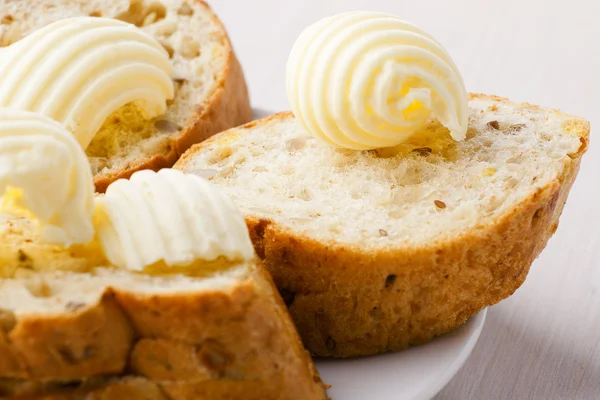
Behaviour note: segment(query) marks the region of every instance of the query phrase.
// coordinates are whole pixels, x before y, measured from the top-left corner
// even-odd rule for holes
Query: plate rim
[[[468,339],[462,349],[460,354],[446,370],[444,374],[440,375],[430,390],[424,392],[412,400],[430,400],[444,389],[456,375],[470,357],[475,347],[479,340],[487,318],[488,308],[486,308],[475,315],[471,317],[467,323],[472,322],[474,326]]]
[[[427,386],[420,387],[408,397],[404,400],[430,400],[442,391],[455,376],[468,360],[480,338],[487,316],[488,308],[486,308],[468,319],[467,322],[458,328],[446,334],[433,339],[429,342],[419,346],[412,347],[406,350],[418,351],[420,347],[425,347],[436,342],[436,340],[442,340],[446,336],[451,336],[455,334],[459,334],[462,328],[467,330],[461,334],[465,336],[459,342],[461,346],[451,353],[451,360],[443,370],[435,377],[431,381]],[[337,362],[344,362],[344,359],[322,358],[315,360],[315,365],[323,377],[322,368],[326,365],[329,370]],[[361,359],[368,359],[370,356],[345,359],[347,361],[360,362]],[[390,352],[372,356],[375,357],[388,355],[401,354],[402,351],[392,353]],[[387,398],[373,397],[372,400],[388,400]],[[336,397],[332,397],[333,400],[345,400],[344,398]],[[327,382],[327,378],[325,378],[325,383],[333,383],[335,386],[335,382]],[[330,396],[334,394],[329,393]]]

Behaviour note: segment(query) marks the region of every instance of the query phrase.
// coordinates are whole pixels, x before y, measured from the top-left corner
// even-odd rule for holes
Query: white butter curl
[[[424,31],[392,15],[380,13],[359,11],[341,14],[321,20],[304,31],[295,44],[288,60],[286,77],[288,98],[295,115],[309,133],[333,146],[360,150],[389,147],[400,144],[422,128],[432,115],[448,129],[455,140],[465,139],[468,123],[468,95],[460,73],[449,55],[440,43]]]
[[[168,54],[158,41],[137,27],[121,21],[106,18],[76,17],[55,22],[36,31],[6,48],[0,50],[0,106],[33,111],[50,117],[65,125],[75,136],[83,148],[87,147],[108,116],[127,103],[136,102],[150,119],[166,112],[166,100],[174,97],[174,86],[171,78],[172,67]]]
[[[49,243],[67,246],[74,244],[84,244],[90,242],[94,236],[92,218],[94,207],[94,189],[92,172],[87,158],[83,150],[70,132],[57,122],[39,114],[19,110],[0,108],[0,196],[2,200],[0,212],[22,217],[28,217],[39,225],[43,240]]]
[[[138,271],[162,261],[171,266],[186,266],[197,260],[213,261],[221,256],[232,261],[251,259],[255,254],[243,216],[226,195],[202,178],[175,170],[165,169],[157,173],[148,170],[137,172],[128,180],[118,180],[109,186],[105,195],[97,198],[96,221],[97,237],[109,261],[116,266]]]

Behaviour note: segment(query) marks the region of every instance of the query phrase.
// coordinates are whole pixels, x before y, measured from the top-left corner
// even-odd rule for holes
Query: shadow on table
[[[511,315],[509,310],[499,306],[490,309],[481,337],[467,363],[443,391],[433,400],[585,400],[600,399],[600,364],[592,362],[594,355],[599,349],[595,348],[585,350],[576,344],[584,343],[584,331],[575,327],[564,327],[572,336],[571,343],[563,344],[555,340],[556,336],[551,336],[539,331],[525,327],[520,330],[511,325]],[[461,393],[461,398],[456,394]]]

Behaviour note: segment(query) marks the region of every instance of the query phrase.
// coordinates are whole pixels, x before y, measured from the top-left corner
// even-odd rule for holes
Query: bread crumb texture
[[[151,155],[168,152],[171,141],[180,134],[181,129],[192,122],[198,106],[204,103],[214,93],[225,70],[229,58],[230,46],[223,28],[204,2],[188,0],[164,0],[160,1],[144,0],[37,0],[33,1],[4,1],[0,10],[0,47],[8,46],[31,32],[55,21],[71,17],[88,16],[114,18],[134,24],[156,38],[168,52],[174,66],[175,98],[168,103],[168,109],[165,114],[154,119],[146,120],[139,107],[134,104],[127,105],[116,112],[107,120],[87,150],[94,175],[110,176],[119,171],[125,170],[131,165],[143,162]]]
[[[360,248],[364,251],[420,245],[433,246],[470,230],[485,227],[536,191],[559,177],[586,143],[581,136],[587,122],[552,110],[481,96],[470,99],[470,117],[467,138],[459,143],[453,140],[446,129],[434,121],[405,143],[397,147],[366,151],[335,149],[309,136],[295,119],[286,114],[274,118],[249,134],[242,133],[253,128],[253,123],[243,129],[234,129],[184,156],[184,169],[206,177],[226,191],[246,215],[273,221],[301,236],[306,235],[324,243]]]

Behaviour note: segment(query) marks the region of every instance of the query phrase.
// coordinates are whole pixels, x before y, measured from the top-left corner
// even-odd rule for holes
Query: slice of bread
[[[401,146],[373,151],[336,150],[310,137],[289,112],[224,132],[190,149],[176,165],[176,169],[205,176],[224,190],[245,214],[254,245],[287,303],[305,344],[314,355],[340,357],[371,354],[418,344],[455,329],[480,310],[511,295],[522,284],[534,259],[557,228],[558,220],[588,143],[589,122],[560,112],[493,96],[471,95],[468,136],[465,141],[455,142],[436,121]]]
[[[1,2],[0,11],[0,47],[9,45],[35,30],[55,21],[76,16],[92,16],[114,18],[132,23],[154,36],[169,51],[174,67],[175,97],[169,104],[166,114],[151,120],[144,120],[139,108],[133,105],[125,106],[109,117],[86,151],[92,166],[97,191],[103,192],[110,183],[119,178],[129,177],[136,170],[169,168],[187,148],[218,132],[249,121],[252,115],[245,80],[223,25],[205,2],[196,0],[50,0],[41,2],[37,0]]]
[[[36,236],[26,236],[34,230],[27,220],[7,218],[0,222],[1,231],[3,277],[0,281],[0,398],[89,399],[149,399],[188,400],[215,399],[326,399],[323,386],[308,354],[302,345],[284,304],[258,259],[245,264],[225,265],[218,272],[202,275],[202,269],[193,270],[191,275],[146,275],[102,266],[101,258],[90,248],[87,263],[78,262],[85,257],[76,250],[37,245]]]

